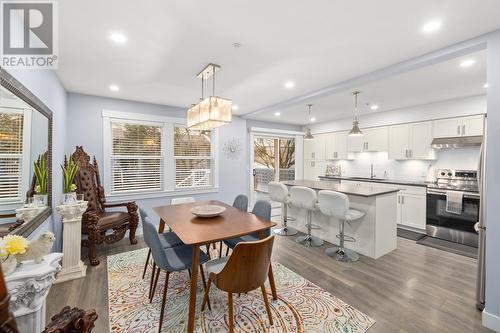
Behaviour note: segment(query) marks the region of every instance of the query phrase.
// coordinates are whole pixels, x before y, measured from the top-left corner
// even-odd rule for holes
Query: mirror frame
[[[11,234],[20,235],[24,237],[27,237],[52,215],[52,210],[52,134],[53,118],[52,111],[37,97],[27,88],[4,69],[0,67],[0,85],[18,97],[43,115],[48,118],[48,147],[47,151],[48,157],[48,182],[47,187],[48,191],[47,202],[47,208],[33,219],[12,231]]]

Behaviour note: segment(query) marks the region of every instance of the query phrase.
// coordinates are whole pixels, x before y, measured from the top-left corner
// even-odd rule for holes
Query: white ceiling
[[[60,2],[60,53],[58,74],[68,91],[185,107],[196,101],[200,94],[200,82],[195,76],[209,61],[223,66],[218,76],[216,94],[230,98],[240,107],[236,114],[244,114],[264,107],[464,40],[500,28],[500,0],[426,0],[412,1],[390,0],[318,0],[313,2],[284,0],[264,1],[221,0],[217,1],[197,1],[193,0],[173,1],[74,0]],[[429,36],[421,32],[423,23],[440,17],[443,21],[442,30]],[[109,35],[116,30],[128,36],[128,43],[117,45],[110,41]],[[381,87],[369,99],[382,105],[389,92]],[[288,79],[296,82],[294,89],[288,90],[282,86]],[[110,84],[120,85],[120,92],[111,92],[108,88]],[[285,120],[294,123],[304,123],[298,116]],[[242,43],[242,47],[238,49],[231,47],[234,42]]]
[[[483,88],[486,81],[486,51],[480,51],[416,70],[359,86],[354,89],[361,91],[358,97],[358,113],[363,114],[392,110],[462,97],[486,94],[487,89]],[[354,98],[351,90],[345,90],[325,97],[307,101],[313,104],[312,111],[312,116],[316,118],[316,122],[321,122],[352,117],[354,108]],[[278,118],[274,114],[276,110],[263,112],[251,116],[252,119],[267,121],[279,121],[291,124],[306,124],[309,118],[306,104],[304,103],[278,110],[281,114]],[[475,59],[475,65],[465,68],[460,67],[460,63],[468,59]],[[375,111],[370,109],[371,104],[380,107]]]

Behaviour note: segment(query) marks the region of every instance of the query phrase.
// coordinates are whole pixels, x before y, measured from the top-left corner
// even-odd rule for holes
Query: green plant
[[[39,155],[38,159],[34,163],[34,172],[36,179],[36,187],[35,189],[37,194],[46,195],[47,191],[48,169],[46,163],[46,153],[42,153],[44,154]]]
[[[67,158],[65,156],[65,161],[64,165],[60,165],[63,171],[63,187],[64,193],[69,193],[76,190],[76,186],[73,182],[77,171],[78,169],[78,163],[74,161],[72,157]]]

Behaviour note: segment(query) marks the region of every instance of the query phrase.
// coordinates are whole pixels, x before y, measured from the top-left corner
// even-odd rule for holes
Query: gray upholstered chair
[[[165,283],[162,300],[159,327],[159,332],[161,332],[165,307],[168,285],[169,273],[187,270],[192,266],[192,256],[193,248],[192,246],[184,245],[168,248],[164,248],[160,236],[157,232],[155,227],[147,216],[143,221],[144,235],[146,243],[149,244],[153,258],[159,270],[162,270],[166,272]],[[200,264],[200,271],[204,288],[206,289],[206,282],[202,264],[208,261],[208,257],[204,252],[200,250],[199,262]],[[159,273],[158,275],[157,273],[150,298],[150,302],[152,302],[158,280]]]
[[[243,194],[239,194],[235,199],[232,206],[240,210],[247,212],[248,210],[248,197],[245,195]],[[219,244],[219,258],[222,257],[222,241],[220,241]]]
[[[253,214],[264,219],[269,220],[271,219],[271,206],[270,202],[264,200],[260,200],[256,202],[252,211]],[[225,240],[224,241],[228,248],[226,251],[226,256],[228,255],[229,249],[233,249],[240,242],[251,242],[260,240],[258,233],[254,233],[247,235],[243,236]],[[269,237],[271,233],[271,229],[266,229],[265,232],[266,237]]]
[[[161,242],[163,247],[166,248],[178,246],[184,244],[176,234],[172,232],[166,232],[159,235],[160,242]],[[149,291],[151,296],[153,280],[155,275],[156,269],[156,265],[153,260],[152,272]],[[139,211],[143,225],[143,231],[144,229],[144,222],[148,217],[147,213],[143,208],[139,208]],[[150,259],[151,253],[151,249],[149,249],[143,272],[142,279],[144,279],[145,275]],[[144,237],[145,242],[148,247],[151,247],[146,238]]]

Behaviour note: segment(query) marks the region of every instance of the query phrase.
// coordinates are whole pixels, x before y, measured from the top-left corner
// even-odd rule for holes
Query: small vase
[[[11,275],[9,274],[13,273],[17,265],[17,261],[15,256],[14,255],[10,255],[6,258],[1,260],[2,271],[3,271],[4,276]]]
[[[34,194],[33,199],[33,205],[36,207],[42,207],[47,205],[47,195],[45,194]]]
[[[77,199],[76,192],[71,192],[67,193],[64,193],[63,204],[66,205],[73,205],[77,203]]]

